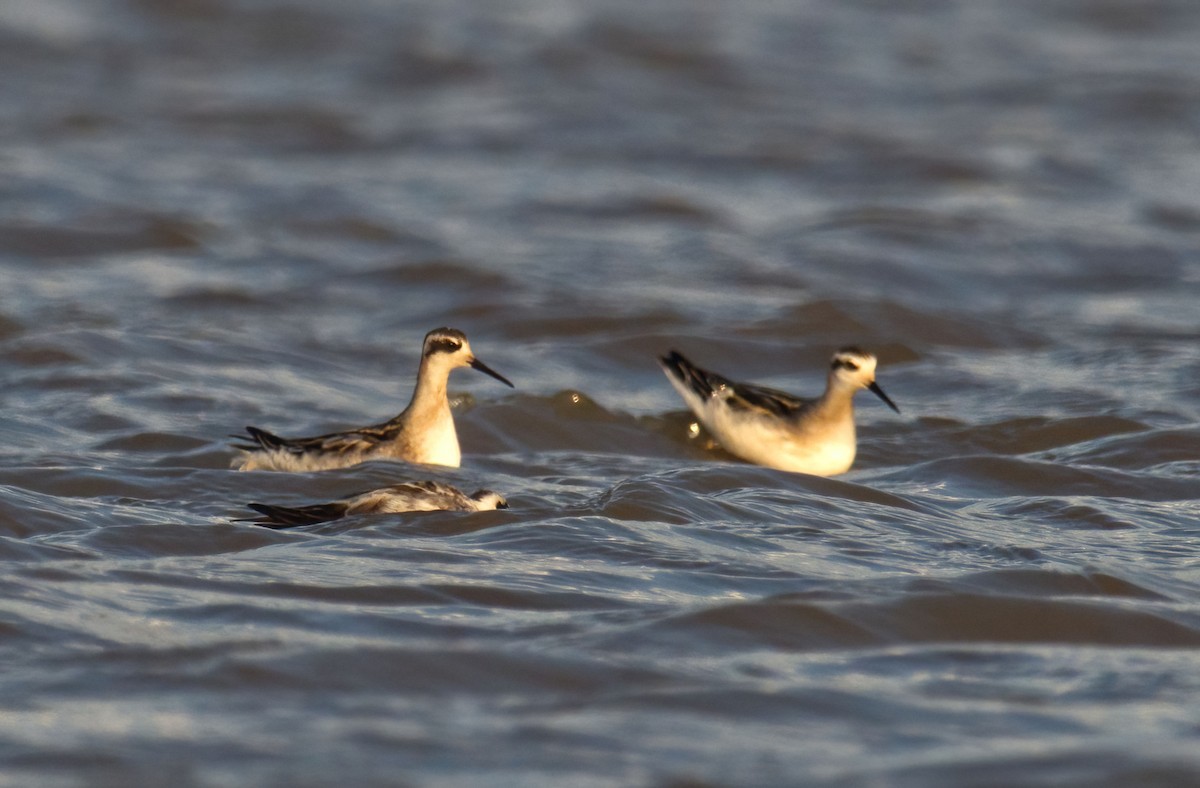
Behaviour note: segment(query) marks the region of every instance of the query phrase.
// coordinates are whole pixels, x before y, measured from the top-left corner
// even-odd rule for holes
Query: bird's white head
[[[509,380],[493,370],[475,357],[464,333],[456,329],[443,327],[428,332],[424,340],[422,355],[422,364],[441,366],[447,370],[468,366],[489,375],[511,387],[514,386]]]
[[[484,510],[505,509],[509,508],[506,499],[500,494],[490,490],[482,489],[477,491],[470,496],[476,503],[478,509],[482,511]]]
[[[844,347],[836,352],[831,359],[830,376],[830,385],[855,390],[865,387],[877,395],[890,407],[899,414],[899,409],[875,382],[875,375],[877,360],[875,356],[857,347]]]

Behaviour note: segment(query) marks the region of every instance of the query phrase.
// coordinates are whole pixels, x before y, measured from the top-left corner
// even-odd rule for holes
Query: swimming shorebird
[[[753,463],[782,470],[824,476],[836,475],[849,470],[856,456],[856,435],[852,397],[859,389],[868,388],[899,414],[899,410],[875,382],[876,357],[856,347],[845,347],[833,355],[824,393],[818,399],[803,399],[774,389],[731,381],[718,374],[698,368],[676,351],[659,359],[664,372],[698,419],[727,452]]]
[[[453,369],[469,366],[493,377],[511,387],[513,383],[475,358],[464,333],[453,328],[438,328],[426,334],[413,396],[407,408],[397,416],[382,424],[306,438],[283,438],[259,428],[247,426],[245,435],[231,436],[247,443],[232,444],[243,453],[232,462],[240,470],[310,471],[344,467],[376,459],[396,459],[414,463],[460,466],[461,453],[447,394],[448,377]]]
[[[296,507],[251,503],[247,506],[260,514],[256,517],[237,520],[276,529],[321,523],[356,514],[384,514],[423,511],[482,511],[508,508],[505,498],[494,491],[482,489],[468,496],[452,486],[434,481],[417,481],[381,488],[328,503]]]

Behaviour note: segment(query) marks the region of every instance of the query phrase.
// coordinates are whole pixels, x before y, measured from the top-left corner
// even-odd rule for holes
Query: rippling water
[[[616,785],[1185,786],[1200,783],[1200,305],[1200,5],[1180,1],[659,3],[529,0],[482,4],[295,0],[45,0],[0,5],[0,272],[2,645],[0,783],[7,785]],[[852,473],[829,480],[741,465],[697,436],[653,357],[674,346],[710,369],[800,393],[817,394],[830,350],[852,342],[877,351],[881,382],[904,415],[860,397],[860,457]],[[382,463],[307,475],[231,472],[225,435],[251,423],[296,436],[386,419],[406,404],[422,335],[440,324],[465,329],[481,359],[518,384],[515,392],[467,370],[451,378],[465,463],[457,470]],[[505,492],[509,511],[358,518],[282,533],[231,522],[252,499],[300,505],[414,477]]]

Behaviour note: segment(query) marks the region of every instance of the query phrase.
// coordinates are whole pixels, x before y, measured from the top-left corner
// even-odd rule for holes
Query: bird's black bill
[[[515,388],[513,383],[474,357],[469,363],[471,367],[488,375],[511,387]]]
[[[892,409],[899,414],[900,410],[891,400],[878,385],[876,382],[872,381],[868,386],[868,389],[878,396],[881,399]]]

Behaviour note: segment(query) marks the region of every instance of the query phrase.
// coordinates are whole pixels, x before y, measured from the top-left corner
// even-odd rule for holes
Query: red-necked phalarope
[[[287,439],[252,426],[246,426],[246,434],[231,436],[249,443],[232,444],[243,453],[232,462],[240,470],[310,471],[345,467],[375,459],[396,459],[415,463],[460,466],[461,453],[447,394],[448,377],[455,368],[469,366],[493,377],[511,387],[512,383],[475,358],[465,335],[457,329],[439,328],[426,334],[413,397],[407,408],[394,418],[382,424],[306,438]]]
[[[852,399],[859,389],[868,388],[899,414],[899,410],[875,382],[876,357],[855,347],[846,347],[833,354],[825,392],[818,399],[802,399],[777,390],[733,381],[695,366],[674,350],[659,360],[668,378],[703,425],[727,451],[749,462],[782,470],[824,476],[836,475],[849,470],[856,456],[856,434]]]
[[[241,519],[237,522],[249,522],[275,529],[321,523],[356,514],[384,514],[423,511],[482,511],[508,508],[505,498],[494,491],[482,489],[468,496],[452,486],[434,481],[417,481],[381,488],[328,503],[296,507],[251,503],[247,506],[259,513],[258,517]]]

